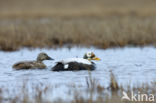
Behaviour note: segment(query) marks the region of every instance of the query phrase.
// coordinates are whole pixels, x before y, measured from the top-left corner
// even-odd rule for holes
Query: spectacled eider
[[[97,58],[93,52],[89,52],[85,54],[83,58],[70,58],[59,61],[57,63],[52,69],[52,71],[70,71],[85,70],[94,70],[95,68],[95,64],[90,60],[100,60],[98,57]]]
[[[37,58],[37,61],[25,61],[16,63],[11,67],[17,70],[26,69],[45,69],[46,67],[46,66],[43,62],[43,60],[54,60],[45,53],[40,53]]]

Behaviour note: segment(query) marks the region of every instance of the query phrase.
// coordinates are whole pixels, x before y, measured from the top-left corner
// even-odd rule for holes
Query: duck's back
[[[13,67],[13,68],[17,70],[26,69],[43,69],[47,67],[41,62],[31,61],[24,61],[26,62],[22,61],[24,62],[19,62],[14,64]]]
[[[85,70],[94,70],[95,68],[95,67],[94,63],[91,62],[85,59],[81,58],[68,58],[70,59],[65,59],[57,62],[57,64],[51,69],[54,71],[70,71]]]

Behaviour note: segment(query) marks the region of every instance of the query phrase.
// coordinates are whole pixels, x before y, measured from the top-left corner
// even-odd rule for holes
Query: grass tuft
[[[147,95],[154,94],[152,95],[156,96],[156,82],[152,82],[149,86],[149,84],[144,84],[137,86],[136,86],[129,88],[130,86],[125,87],[117,85],[118,83],[116,78],[113,73],[110,73],[111,78],[110,81],[110,85],[109,87],[105,87],[99,84],[95,78],[92,78],[91,74],[90,73],[86,83],[90,85],[86,88],[85,88],[82,90],[75,85],[73,88],[73,86],[71,87],[69,86],[67,87],[71,93],[67,94],[68,98],[70,96],[73,97],[72,100],[68,100],[68,99],[69,98],[63,99],[62,98],[61,94],[60,97],[54,100],[52,99],[48,99],[46,98],[50,95],[51,97],[56,88],[60,88],[58,87],[60,86],[53,86],[41,84],[31,87],[27,88],[27,83],[23,83],[23,85],[22,89],[17,88],[20,90],[19,94],[14,94],[12,98],[12,96],[10,93],[15,91],[6,91],[6,89],[2,88],[0,90],[0,103],[6,102],[11,103],[155,103],[155,101],[135,101],[121,100],[123,91],[126,92],[129,97],[131,96],[131,91],[133,91],[134,93],[147,94]],[[33,92],[29,92],[30,89],[34,91]],[[8,95],[7,97],[6,99],[6,94]],[[51,87],[55,87],[55,88],[51,88]],[[95,81],[97,82],[92,82]]]

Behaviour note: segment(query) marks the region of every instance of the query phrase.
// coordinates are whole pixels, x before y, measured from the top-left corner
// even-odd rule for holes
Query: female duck
[[[90,60],[100,60],[98,57],[97,58],[93,52],[89,52],[85,54],[83,58],[70,58],[59,61],[57,63],[52,69],[52,71],[70,71],[85,70],[94,70],[95,68],[95,64]]]
[[[42,62],[45,60],[54,60],[45,53],[40,53],[37,58],[37,61],[27,61],[23,62],[25,61],[16,63],[11,67],[17,70],[26,69],[45,69],[46,67],[46,65]]]

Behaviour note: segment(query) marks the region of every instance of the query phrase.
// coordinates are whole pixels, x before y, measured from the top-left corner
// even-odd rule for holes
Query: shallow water
[[[128,85],[138,85],[141,83],[149,83],[152,81],[156,80],[156,48],[152,47],[137,48],[139,47],[131,47],[119,48],[103,50],[104,49],[88,48],[80,48],[76,47],[71,49],[64,48],[58,49],[38,49],[30,50],[25,48],[18,51],[12,52],[6,52],[0,51],[0,55],[1,59],[0,64],[0,87],[7,87],[11,89],[14,88],[18,87],[18,88],[22,86],[23,82],[23,81],[27,80],[29,84],[38,85],[38,83],[48,84],[53,85],[60,85],[62,86],[57,89],[54,90],[57,92],[54,96],[59,97],[60,94],[66,94],[66,89],[65,85],[70,85],[75,84],[81,87],[87,87],[86,82],[86,77],[88,77],[88,71],[78,71],[74,72],[70,71],[66,72],[56,72],[50,71],[51,67],[54,66],[56,61],[64,58],[79,57],[83,57],[83,54],[88,51],[93,51],[97,56],[101,58],[101,61],[95,62],[97,67],[96,70],[91,72],[93,78],[96,78],[101,85],[108,86],[110,77],[109,76],[111,70],[115,74],[119,83],[119,84]],[[56,60],[54,61],[44,61],[44,63],[49,67],[45,70],[23,70],[17,71],[12,69],[12,65],[17,62],[19,61],[28,60],[34,60],[40,52],[45,52],[50,56]]]

